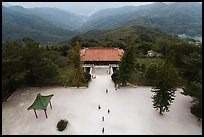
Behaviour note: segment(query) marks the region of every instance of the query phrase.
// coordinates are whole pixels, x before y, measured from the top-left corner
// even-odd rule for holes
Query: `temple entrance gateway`
[[[81,61],[83,62],[83,69],[84,71],[88,71],[91,75],[93,70],[93,69],[97,69],[98,67],[103,68],[103,67],[106,68],[107,66],[107,70],[103,70],[107,72],[105,73],[112,74],[113,72],[113,68],[118,68],[119,66],[119,62],[121,59],[124,53],[124,51],[123,49],[115,48],[85,48],[80,50]]]

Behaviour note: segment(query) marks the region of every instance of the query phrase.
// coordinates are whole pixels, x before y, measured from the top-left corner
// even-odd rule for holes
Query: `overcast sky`
[[[135,6],[149,4],[154,3],[152,2],[7,2],[11,5],[19,5],[24,7],[25,8],[42,7],[54,7],[58,8],[72,12],[79,14],[84,14],[88,15],[92,14],[97,11],[103,9],[109,8],[113,8],[125,6]]]

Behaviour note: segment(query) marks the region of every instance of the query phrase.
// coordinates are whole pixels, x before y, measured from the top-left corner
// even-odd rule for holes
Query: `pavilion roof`
[[[46,109],[49,102],[54,95],[52,94],[47,96],[43,96],[40,94],[38,94],[35,100],[31,106],[27,108],[29,109],[27,110],[34,109]]]

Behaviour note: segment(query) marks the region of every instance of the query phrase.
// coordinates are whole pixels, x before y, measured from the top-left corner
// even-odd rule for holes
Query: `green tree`
[[[202,58],[201,54],[198,53],[198,52],[194,52],[192,53],[188,56],[184,56],[182,57],[183,65],[181,69],[182,72],[181,72],[184,78],[185,78],[189,81],[197,81],[201,82],[202,76]]]
[[[146,69],[145,74],[145,78],[149,80],[154,81],[156,77],[157,70],[157,66],[154,64],[152,64]]]
[[[135,66],[135,68],[138,72],[140,69],[140,63],[137,62]]]
[[[25,86],[30,85],[28,86],[32,86],[49,83],[47,82],[52,80],[50,79],[54,77],[57,75],[57,67],[47,55],[46,53],[50,51],[45,48],[40,48],[38,43],[27,37],[26,37],[22,40],[11,42],[4,42],[2,46],[2,71],[3,77],[2,75],[3,93],[3,97],[6,97],[12,93],[19,87],[23,85]]]
[[[140,70],[143,74],[144,73],[146,69],[145,64],[143,64],[140,66]]]
[[[175,42],[170,39],[166,37],[158,37],[156,40],[154,45],[153,46],[153,50],[157,52],[162,53],[165,57],[168,53],[168,51],[170,51],[174,46],[175,48]]]
[[[121,83],[123,83],[121,84],[125,86],[127,83],[131,73],[134,70],[135,66],[135,46],[128,46],[119,64],[119,77]]]
[[[183,87],[184,92],[183,93],[184,95],[188,95],[192,97],[193,99],[191,109],[191,113],[198,117],[199,120],[202,119],[202,54],[196,53],[198,52],[194,52],[188,56],[184,56],[182,59],[182,60],[184,64],[182,69],[183,75],[183,77],[187,79],[187,82],[184,88]]]
[[[186,95],[188,95],[192,97],[193,98],[192,103],[191,109],[191,113],[195,115],[199,120],[202,119],[202,83],[195,81],[188,81],[184,89],[182,90],[184,90],[183,94]]]
[[[175,51],[175,56],[176,60],[175,61],[175,65],[180,68],[182,68],[184,64],[183,61],[183,56],[188,56],[194,52],[198,52],[199,54],[203,52],[202,51],[200,47],[196,46],[191,44],[186,41],[184,43],[183,41],[181,42],[174,47]]]
[[[23,84],[27,71],[25,68],[22,68],[23,64],[22,60],[23,56],[21,55],[22,51],[21,43],[19,41],[16,41],[12,42],[6,42],[2,44],[2,91],[2,100],[6,99],[9,95],[13,93],[19,85]]]
[[[23,58],[22,60],[24,65],[21,67],[26,68],[27,71],[28,69],[26,76],[26,81],[28,85],[38,85],[42,83],[45,83],[50,79],[57,75],[57,65],[52,62],[52,60],[47,57],[45,53],[48,52],[50,52],[43,48],[41,48],[39,47],[39,43],[36,42],[31,39],[27,38],[24,38],[22,42],[22,45],[25,45],[23,54]]]
[[[175,95],[176,88],[175,87],[176,78],[177,74],[175,69],[172,64],[168,64],[166,61],[163,65],[158,68],[158,73],[157,71],[156,79],[153,86],[152,90],[151,90],[153,93],[152,100],[153,98],[153,107],[157,110],[159,110],[159,112],[162,116],[165,111],[168,112],[169,110],[169,108],[174,99]]]
[[[77,45],[75,44],[79,44],[81,47],[83,40],[80,36],[77,36],[73,37],[70,41],[71,48],[72,47]]]
[[[57,45],[58,49],[58,50],[62,56],[68,57],[67,56],[69,48],[70,50],[70,45],[65,44],[67,45]]]
[[[81,48],[80,43],[81,42],[77,41],[75,42],[75,46],[70,49],[69,56],[69,63],[71,71],[70,78],[73,84],[77,86],[79,88],[81,81],[83,81],[84,78],[83,73],[81,61],[80,56],[80,50]]]
[[[85,47],[99,47],[100,46],[98,41],[97,41],[94,39],[86,39],[82,41],[82,45],[80,46]]]
[[[140,42],[139,46],[138,47],[138,51],[144,55],[145,55],[149,52],[148,51],[152,49],[152,44],[150,43],[144,42]]]
[[[139,37],[140,41],[151,42],[153,41],[153,39],[151,35],[149,34],[143,33],[139,35]]]

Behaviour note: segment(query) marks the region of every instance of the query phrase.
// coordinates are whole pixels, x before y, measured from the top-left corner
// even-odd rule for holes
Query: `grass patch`
[[[136,58],[136,60],[139,64],[143,64],[147,67],[146,68],[152,63],[156,64],[157,65],[158,65],[164,62],[165,60],[166,59],[158,58]]]
[[[135,85],[140,86],[151,86],[152,85],[152,81],[146,79],[144,75],[140,72],[132,72],[129,79],[129,82]]]

